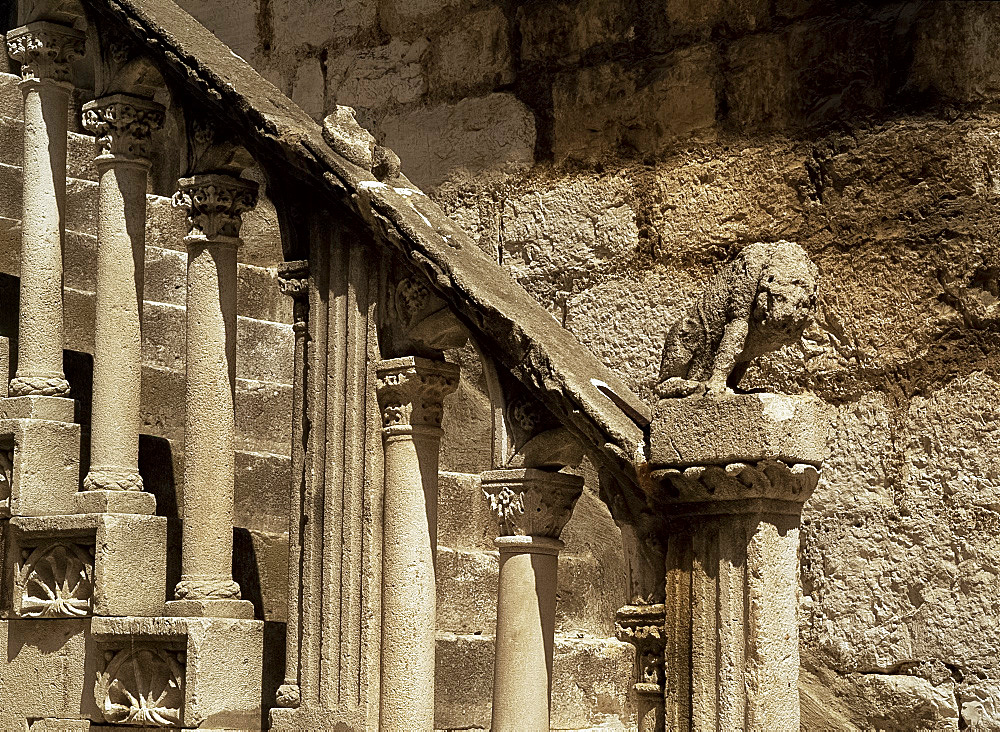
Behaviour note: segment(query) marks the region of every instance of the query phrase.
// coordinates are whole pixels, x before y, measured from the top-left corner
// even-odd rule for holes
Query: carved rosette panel
[[[798,513],[803,503],[808,499],[818,482],[819,470],[816,466],[807,464],[790,464],[777,460],[766,460],[755,463],[733,463],[725,465],[695,466],[682,469],[664,469],[651,472],[663,489],[655,499],[661,507],[673,511],[687,504],[719,503],[719,512],[730,512],[725,503],[753,499],[764,499],[788,504],[788,513]]]
[[[181,725],[184,696],[184,654],[146,644],[136,644],[116,652],[110,651],[106,654],[107,666],[99,678],[97,690],[97,702],[107,722],[140,726],[172,727]]]
[[[88,102],[83,108],[83,126],[97,137],[98,160],[127,160],[148,162],[152,134],[164,125],[164,109],[161,105],[141,98],[123,94],[116,94]]]
[[[0,446],[0,507],[9,506],[9,501],[11,496],[13,481],[13,471],[14,451],[13,447],[4,447]]]
[[[377,372],[378,381],[377,393],[383,421],[383,429],[389,434],[407,432],[417,428],[440,429],[443,415],[443,398],[457,389],[459,377],[459,367],[455,364],[416,357],[409,357],[382,362]]]
[[[51,542],[38,547],[31,551],[24,550],[18,583],[20,594],[19,615],[23,617],[40,618],[67,617],[84,617],[90,614],[94,584],[94,558],[88,549],[69,542]]]
[[[583,481],[581,477],[558,472],[532,469],[510,469],[485,472],[482,476],[482,490],[497,523],[501,536],[532,536],[558,538],[571,515],[574,506],[582,491]]]
[[[65,83],[70,83],[70,63],[85,54],[85,39],[84,34],[70,27],[48,22],[38,22],[10,31],[7,35],[7,50],[10,56],[21,63],[21,75],[25,81],[35,81],[48,80]]]
[[[230,239],[239,237],[242,224],[242,215],[256,206],[258,195],[258,185],[254,182],[223,174],[205,174],[179,179],[179,189],[172,198],[173,206],[185,209],[191,236],[201,237],[212,240],[224,237]]]

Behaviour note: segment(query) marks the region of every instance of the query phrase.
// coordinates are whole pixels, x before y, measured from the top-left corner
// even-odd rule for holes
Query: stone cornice
[[[223,238],[234,239],[239,237],[242,221],[242,215],[256,206],[259,185],[251,181],[224,174],[201,174],[178,180],[179,190],[174,194],[172,202],[174,206],[186,209],[190,236],[213,240]]]
[[[418,357],[404,357],[381,362],[377,370],[378,385],[377,393],[383,421],[383,428],[387,435],[410,432],[415,428],[440,429],[442,417],[444,397],[457,389],[460,370],[455,364]]]
[[[47,80],[64,83],[70,83],[70,63],[85,54],[85,37],[83,33],[68,26],[44,21],[37,21],[10,31],[6,34],[7,50],[10,56],[21,63],[21,76],[26,81],[38,81]]]
[[[162,105],[142,98],[124,94],[113,94],[92,101],[83,106],[83,126],[97,137],[98,161],[136,161],[148,163],[150,142],[153,133],[162,127],[164,120],[164,109]]]
[[[481,478],[483,493],[498,524],[500,536],[535,536],[558,538],[572,514],[573,508],[582,491],[584,481],[581,477],[561,472],[528,468],[494,470],[483,473]]]

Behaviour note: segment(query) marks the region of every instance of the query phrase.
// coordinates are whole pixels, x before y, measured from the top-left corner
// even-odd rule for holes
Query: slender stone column
[[[142,314],[146,215],[146,186],[149,167],[149,145],[151,134],[163,125],[163,106],[131,95],[117,94],[93,101],[84,106],[83,125],[97,136],[99,185],[94,364],[93,379],[93,413],[91,425],[91,468],[83,483],[86,491],[140,491],[143,485],[138,470],[142,352],[141,318]]]
[[[799,524],[802,507],[816,485],[825,450],[829,415],[824,404],[814,397],[752,394],[663,401],[657,407],[651,429],[651,497],[654,507],[667,521],[665,623],[665,727],[670,730],[782,730],[799,728],[797,595]]]
[[[554,638],[558,554],[564,545],[558,538],[582,492],[582,477],[554,471],[527,468],[489,471],[482,474],[482,488],[500,528],[500,535],[495,542],[500,554],[492,718],[493,732],[548,732]]]
[[[380,729],[384,732],[432,732],[434,728],[434,692],[436,609],[435,559],[436,552],[438,464],[443,398],[458,387],[459,367],[453,364],[416,357],[408,357],[384,361],[379,365],[377,395],[383,418],[385,490],[384,495],[382,662],[381,715]]]
[[[184,494],[182,545],[182,577],[175,590],[176,601],[166,603],[170,614],[242,618],[253,617],[252,603],[240,600],[240,587],[232,578],[233,526],[235,479],[235,425],[234,398],[236,355],[237,252],[242,215],[256,204],[257,184],[227,175],[207,174],[181,179],[173,203],[187,209],[191,233],[184,238],[188,249],[186,331],[186,396]]]
[[[299,674],[300,650],[300,596],[302,545],[301,524],[299,520],[303,513],[304,472],[307,436],[305,399],[307,378],[307,356],[309,301],[309,261],[285,262],[279,269],[279,285],[283,293],[293,298],[294,366],[292,409],[291,479],[289,487],[289,528],[288,575],[285,671],[284,679],[276,694],[276,702],[279,707],[295,708],[301,704],[301,692]]]
[[[616,635],[618,639],[633,644],[636,649],[636,681],[633,686],[637,702],[638,732],[664,732],[664,631],[665,609],[663,604],[627,605],[618,611],[616,619]]]
[[[21,63],[24,109],[22,222],[18,351],[18,369],[10,384],[10,396],[67,396],[70,389],[63,372],[63,270],[62,251],[64,235],[68,102],[71,89],[69,62],[84,54],[84,35],[72,28],[48,22],[35,22],[7,33],[8,52]]]

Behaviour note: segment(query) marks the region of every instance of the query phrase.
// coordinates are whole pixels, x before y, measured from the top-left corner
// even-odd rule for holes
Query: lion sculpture
[[[667,330],[656,392],[664,398],[723,393],[735,390],[753,359],[798,340],[811,321],[817,302],[817,268],[797,243],[780,241],[775,243],[759,243],[746,246],[732,262],[710,280],[702,293],[682,316]]]

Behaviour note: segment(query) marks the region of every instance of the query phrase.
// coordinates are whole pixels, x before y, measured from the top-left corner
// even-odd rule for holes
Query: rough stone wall
[[[764,359],[747,380],[786,391],[812,390],[839,408],[831,460],[805,515],[802,536],[803,721],[809,729],[1000,729],[1000,463],[998,459],[998,199],[1000,195],[1000,3],[940,0],[914,2],[775,0],[508,0],[258,0],[235,16],[221,0],[185,0],[186,7],[318,119],[336,103],[356,106],[359,119],[399,154],[408,177],[424,187],[569,329],[648,398],[665,327],[705,278],[748,242],[787,239],[801,242],[821,268],[819,320],[799,344]]]

